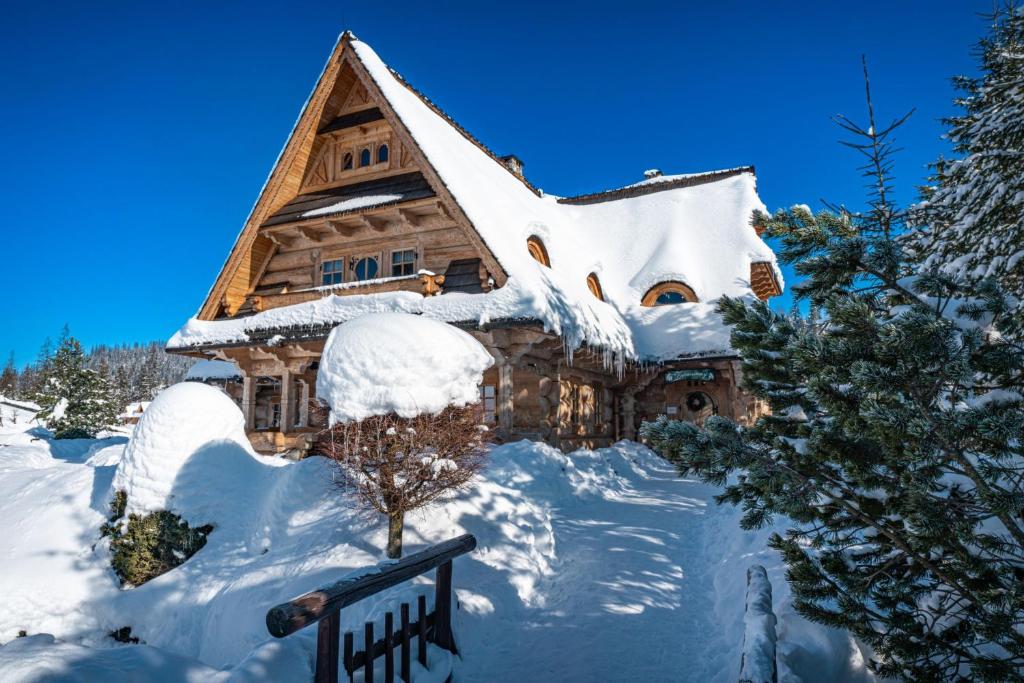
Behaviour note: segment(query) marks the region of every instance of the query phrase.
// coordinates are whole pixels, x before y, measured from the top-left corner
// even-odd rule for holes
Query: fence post
[[[340,611],[335,611],[327,617],[321,620],[318,625],[315,679],[315,683],[338,683],[338,667],[340,624]]]
[[[764,566],[754,565],[747,570],[747,588],[744,621],[744,638],[739,679],[740,683],[777,683],[776,651],[776,618],[772,610],[772,594],[771,585]]]
[[[433,643],[453,653],[457,653],[452,633],[451,622],[452,582],[452,562],[449,561],[437,567],[435,586],[435,618]]]
[[[374,636],[374,626],[373,622],[366,622],[365,626],[364,637],[365,662],[364,667],[364,679],[365,683],[373,683],[374,675],[374,668],[373,664],[374,660],[373,654]]]

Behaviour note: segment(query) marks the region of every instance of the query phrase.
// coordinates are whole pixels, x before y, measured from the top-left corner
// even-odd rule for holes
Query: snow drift
[[[248,680],[309,681],[315,628],[276,641],[266,632],[265,613],[274,605],[378,562],[386,543],[386,523],[379,515],[361,513],[333,483],[328,462],[316,457],[297,462],[255,455],[235,439],[238,415],[220,407],[207,387],[173,388],[127,450],[122,439],[65,443],[37,440],[25,432],[0,434],[0,516],[6,523],[0,542],[0,592],[6,600],[0,619],[0,680],[79,679],[84,680]],[[764,548],[764,537],[738,531],[735,511],[709,504],[715,489],[680,478],[668,464],[637,443],[565,454],[542,444],[520,442],[493,449],[489,465],[469,491],[406,519],[406,549],[408,553],[466,532],[478,537],[478,551],[455,562],[456,634],[463,659],[454,661],[456,681],[736,680],[743,637],[743,596],[746,567],[755,562],[765,565],[775,586],[775,611],[779,616],[780,650],[807,680],[853,680],[862,675],[847,637],[798,620],[791,611],[778,557]],[[205,546],[184,564],[134,589],[121,590],[98,532],[106,516],[116,469],[124,483],[154,504],[159,497],[194,522],[215,524]],[[433,594],[430,575],[342,610],[342,629],[359,631],[368,619],[382,627],[383,612],[402,600]],[[193,409],[218,410],[226,423],[205,425],[205,436],[181,434],[199,423]],[[106,634],[127,625],[146,645],[118,645]],[[171,445],[183,445],[188,454],[171,457]],[[150,453],[160,465],[145,466]]]

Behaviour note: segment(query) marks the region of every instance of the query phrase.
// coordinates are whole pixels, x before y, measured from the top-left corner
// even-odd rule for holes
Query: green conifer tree
[[[682,471],[724,488],[717,500],[741,506],[743,528],[758,528],[778,517],[792,526],[769,543],[783,555],[796,609],[812,620],[851,631],[875,650],[873,666],[881,675],[919,681],[974,680],[1024,680],[1024,383],[1024,349],[995,331],[1012,323],[1013,303],[991,280],[977,285],[920,264],[901,239],[906,218],[890,201],[889,157],[893,125],[879,131],[872,116],[866,129],[840,118],[840,124],[859,139],[852,145],[869,159],[865,169],[874,189],[866,212],[826,211],[813,215],[802,207],[754,218],[782,243],[779,256],[806,279],[793,289],[818,313],[814,319],[774,312],[764,303],[723,297],[718,308],[732,329],[732,344],[742,358],[745,389],[771,406],[771,413],[745,428],[724,417],[709,417],[704,428],[663,418],[643,426],[642,435]]]
[[[928,265],[938,267],[953,275],[961,275],[973,281],[994,277],[1016,300],[1015,305],[1024,312],[1024,7],[1000,10],[991,20],[992,31],[978,44],[981,78],[958,77],[953,81],[962,94],[955,101],[963,113],[945,120],[958,159],[936,162],[932,186],[925,188],[925,197],[912,213],[912,223],[921,228],[909,236],[913,248]]]
[[[12,398],[17,397],[18,377],[18,373],[14,361],[14,353],[11,352],[5,365],[0,375],[0,395]]]
[[[97,432],[114,424],[118,411],[108,384],[98,373],[85,367],[85,357],[80,344],[75,338],[67,334],[62,337],[60,346],[42,373],[41,388],[35,397],[41,408],[39,416],[54,433],[55,438],[94,438]]]

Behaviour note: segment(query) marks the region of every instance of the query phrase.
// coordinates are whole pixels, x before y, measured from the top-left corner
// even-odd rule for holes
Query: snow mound
[[[175,509],[172,499],[174,489],[189,489],[179,477],[188,459],[203,449],[222,445],[251,452],[245,432],[243,414],[229,397],[214,387],[194,382],[184,382],[170,387],[159,394],[142,415],[127,446],[114,478],[114,489],[126,491],[128,503],[126,512],[143,514],[158,510]]]
[[[358,421],[370,416],[394,412],[403,417],[439,412],[450,405],[462,406],[479,401],[479,386],[484,371],[492,365],[493,359],[480,343],[467,333],[442,322],[420,316],[403,313],[378,313],[365,315],[334,328],[328,337],[320,363],[317,381],[317,394],[330,408],[331,422]]]

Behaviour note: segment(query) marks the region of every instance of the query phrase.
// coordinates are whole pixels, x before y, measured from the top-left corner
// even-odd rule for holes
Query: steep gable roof
[[[473,302],[415,305],[448,320],[533,319],[563,337],[568,350],[584,344],[600,347],[618,358],[661,359],[681,355],[689,345],[697,354],[728,350],[728,338],[710,303],[722,295],[753,295],[751,264],[767,264],[780,289],[781,281],[772,252],[749,224],[753,210],[764,208],[757,195],[752,166],[700,174],[659,177],[614,190],[561,199],[541,194],[390,68],[367,45],[348,33],[342,36],[267,186],[276,179],[296,140],[303,140],[334,121],[323,110],[322,93],[331,89],[330,79],[338,75],[336,64],[345,63],[374,95],[383,117],[414,152],[427,184],[451,205],[453,216],[474,241],[501,289],[487,294],[472,294]],[[654,284],[667,281],[684,282],[702,302],[654,309],[639,306],[644,293]],[[541,238],[551,258],[550,268],[535,262],[525,246],[529,237]],[[291,313],[270,311],[254,316],[249,326],[288,320]],[[335,317],[349,315],[341,301],[314,307]],[[216,339],[208,326],[199,325],[188,331],[194,339]],[[598,277],[604,300],[597,299],[586,284],[589,276]],[[200,318],[210,319],[209,299]],[[255,228],[271,214],[261,211]],[[275,205],[277,212],[294,194]],[[243,233],[254,228],[252,215]]]

